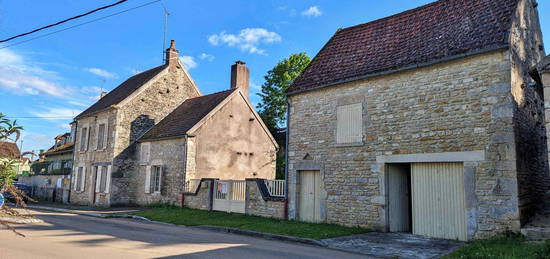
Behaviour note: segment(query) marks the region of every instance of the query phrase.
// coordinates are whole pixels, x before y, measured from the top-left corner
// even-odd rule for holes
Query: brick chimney
[[[231,89],[239,88],[248,100],[249,96],[249,70],[247,66],[245,66],[245,62],[241,61],[236,61],[231,67]]]
[[[166,57],[165,64],[169,66],[169,71],[175,71],[179,66],[178,60],[179,56],[179,52],[175,47],[175,40],[171,40],[169,48],[166,49]]]

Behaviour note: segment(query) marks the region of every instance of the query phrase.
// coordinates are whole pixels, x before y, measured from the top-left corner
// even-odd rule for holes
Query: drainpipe
[[[290,132],[289,128],[290,124],[290,110],[291,106],[287,95],[286,101],[287,105],[286,120],[286,124],[285,145],[285,219],[289,218],[288,212],[289,212],[288,206],[289,206],[288,202],[289,192],[289,186],[288,171],[289,165],[288,161],[289,161],[288,157],[289,143],[289,136]]]

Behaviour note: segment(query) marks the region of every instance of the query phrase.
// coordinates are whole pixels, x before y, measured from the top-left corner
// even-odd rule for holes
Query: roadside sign
[[[3,197],[2,193],[0,193],[0,207],[1,209],[4,204],[4,200],[5,202],[4,195]]]

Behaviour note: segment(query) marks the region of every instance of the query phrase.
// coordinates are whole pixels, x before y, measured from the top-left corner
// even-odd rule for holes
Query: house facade
[[[64,174],[69,175],[71,172],[73,167],[74,149],[74,141],[73,136],[69,133],[65,133],[55,137],[55,144],[51,148],[44,152],[40,154],[40,157],[43,157],[44,161],[38,163],[43,164],[48,166],[39,166],[35,168],[46,169],[33,173],[38,174],[36,173]]]
[[[465,240],[488,237],[507,231],[518,231],[542,206],[550,187],[542,89],[528,73],[545,56],[535,0],[466,0],[441,0],[421,7],[375,21],[338,30],[289,89],[287,94],[289,103],[287,177],[288,184],[289,218],[372,228],[383,231],[407,232],[441,238]]]
[[[184,67],[179,60],[174,40],[166,51],[166,62],[162,65],[135,75],[131,77],[107,94],[99,99],[96,103],[84,111],[75,118],[76,136],[74,158],[74,167],[72,176],[70,201],[74,204],[105,206],[132,203],[134,199],[134,192],[131,188],[131,181],[135,163],[131,158],[134,156],[136,144],[139,137],[168,114],[183,101],[189,98],[200,96],[200,92]]]
[[[238,61],[231,69],[231,88],[225,91],[188,99],[146,133],[139,141],[139,168],[137,172],[136,202],[141,205],[159,203],[182,204],[181,196],[186,181],[213,178],[223,180],[243,180],[250,178],[274,179],[276,154],[278,145],[248,99],[248,91],[249,71],[243,62]]]

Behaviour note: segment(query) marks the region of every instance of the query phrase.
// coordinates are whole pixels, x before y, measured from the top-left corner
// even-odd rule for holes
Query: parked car
[[[20,190],[27,195],[30,195],[32,190],[31,187],[25,184],[21,183],[13,183],[13,186]],[[1,193],[3,194],[4,198],[8,201],[14,202],[15,200],[11,193],[5,192]],[[27,198],[25,197],[24,196],[24,201],[27,202]]]

